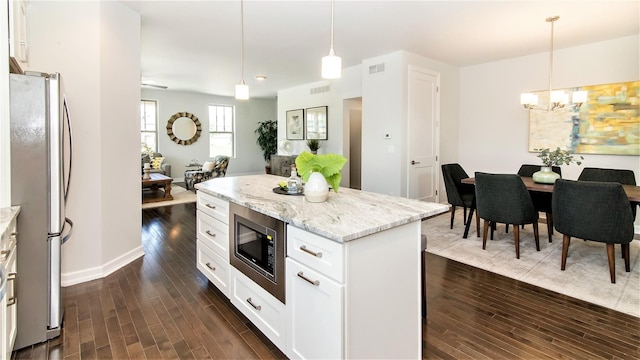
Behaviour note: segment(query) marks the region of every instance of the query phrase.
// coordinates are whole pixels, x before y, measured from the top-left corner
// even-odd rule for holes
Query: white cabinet
[[[27,70],[28,64],[28,42],[27,38],[28,32],[28,12],[29,4],[27,0],[8,0],[9,20],[9,55],[15,64],[17,63],[22,71]]]
[[[11,223],[9,228],[1,241],[0,263],[7,275],[7,279],[5,295],[0,303],[0,318],[2,322],[0,326],[2,330],[0,341],[0,346],[1,350],[0,355],[3,359],[10,359],[17,332],[17,301],[16,297],[17,253],[17,249],[16,218]]]
[[[421,358],[420,237],[420,222],[418,221],[343,243],[338,243],[292,226],[287,226],[286,298],[288,330],[286,355],[292,359],[337,358]]]
[[[230,292],[229,287],[230,281],[229,246],[229,203],[202,192],[198,192],[197,205],[197,267],[225,296],[230,297]]]
[[[343,357],[342,339],[343,335],[342,326],[343,285],[289,258],[286,263],[287,269],[287,294],[291,294],[287,299],[287,309],[290,314],[288,332],[287,355],[291,358],[310,359],[314,358],[331,359],[338,359]]]

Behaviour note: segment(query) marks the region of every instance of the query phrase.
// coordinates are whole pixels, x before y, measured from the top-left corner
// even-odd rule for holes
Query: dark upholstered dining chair
[[[552,194],[532,191],[530,194],[534,207],[537,211],[545,213],[547,222],[548,238],[549,242],[552,242],[553,228],[552,205],[551,207],[552,198]],[[518,171],[518,176],[528,177],[532,177],[534,172],[540,171],[541,165],[523,164]],[[553,166],[552,171],[562,176],[562,172],[560,166]]]
[[[462,185],[461,180],[469,177],[468,175],[460,165],[456,163],[444,164],[441,166],[446,190],[448,203],[451,204],[451,213],[450,228],[453,228],[454,217],[456,206],[463,207],[463,219],[466,225],[467,219],[467,208],[472,210],[469,215],[471,218],[474,205],[473,201],[475,189],[473,185],[463,184]],[[476,214],[476,224],[477,230],[479,233],[479,219]]]
[[[622,169],[617,169],[597,168],[585,167],[582,171],[578,178],[579,181],[591,181],[612,182],[616,182],[625,185],[636,185],[635,174],[632,170]],[[637,207],[640,204],[636,202],[630,202],[633,217],[635,220]]]
[[[611,182],[617,182],[621,184],[630,185],[636,185],[635,175],[632,170],[620,169],[613,169],[597,168],[585,167],[582,171],[578,178],[579,181],[588,181]]]
[[[477,216],[484,220],[483,227],[483,249],[486,249],[486,243],[489,224],[491,223],[492,227],[496,223],[512,224],[514,229],[514,234],[516,258],[519,259],[520,255],[519,242],[519,226],[525,224],[533,224],[536,249],[540,251],[538,225],[538,213],[535,209],[529,193],[520,176],[513,174],[492,174],[476,172],[475,177],[476,202],[477,208]]]
[[[561,270],[565,270],[568,251],[571,237],[606,243],[611,283],[615,283],[615,267],[614,244],[622,244],[622,252],[625,263],[625,271],[630,272],[629,253],[629,243],[633,240],[634,232],[633,219],[627,196],[621,184],[613,182],[572,181],[559,179],[554,186],[552,205],[553,209],[555,229],[563,235]]]

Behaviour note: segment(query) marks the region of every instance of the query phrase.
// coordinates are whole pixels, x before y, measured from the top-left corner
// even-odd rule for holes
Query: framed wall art
[[[304,140],[304,112],[302,108],[297,110],[292,110],[286,111],[286,140]]]
[[[551,111],[540,109],[534,109],[530,110],[529,134],[529,151],[534,153],[534,149],[547,148],[554,149],[558,147],[565,149],[569,149],[578,154],[640,155],[640,81],[627,82],[585,86],[569,89],[561,89],[571,97],[572,91],[587,91],[587,100],[582,104],[568,104],[562,108]],[[545,108],[548,100],[548,91],[533,92],[538,95],[541,107]]]
[[[306,108],[306,123],[305,127],[306,131],[306,139],[328,140],[328,133],[327,127],[328,119],[327,115],[328,111],[328,106],[319,106],[321,107]]]

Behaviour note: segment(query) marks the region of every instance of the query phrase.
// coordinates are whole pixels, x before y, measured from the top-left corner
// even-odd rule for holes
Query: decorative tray
[[[276,187],[272,189],[274,193],[285,195],[298,196],[304,195],[302,194],[304,193],[291,194],[289,193],[285,190],[279,187]]]

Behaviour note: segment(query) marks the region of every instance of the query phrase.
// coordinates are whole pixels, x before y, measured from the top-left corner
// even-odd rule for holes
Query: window
[[[141,145],[143,150],[146,145],[152,152],[157,152],[157,101],[143,100],[141,102]]]
[[[235,138],[234,129],[234,106],[216,105],[209,105],[209,136],[210,158],[219,155],[225,155],[230,157],[234,157],[234,142]]]

